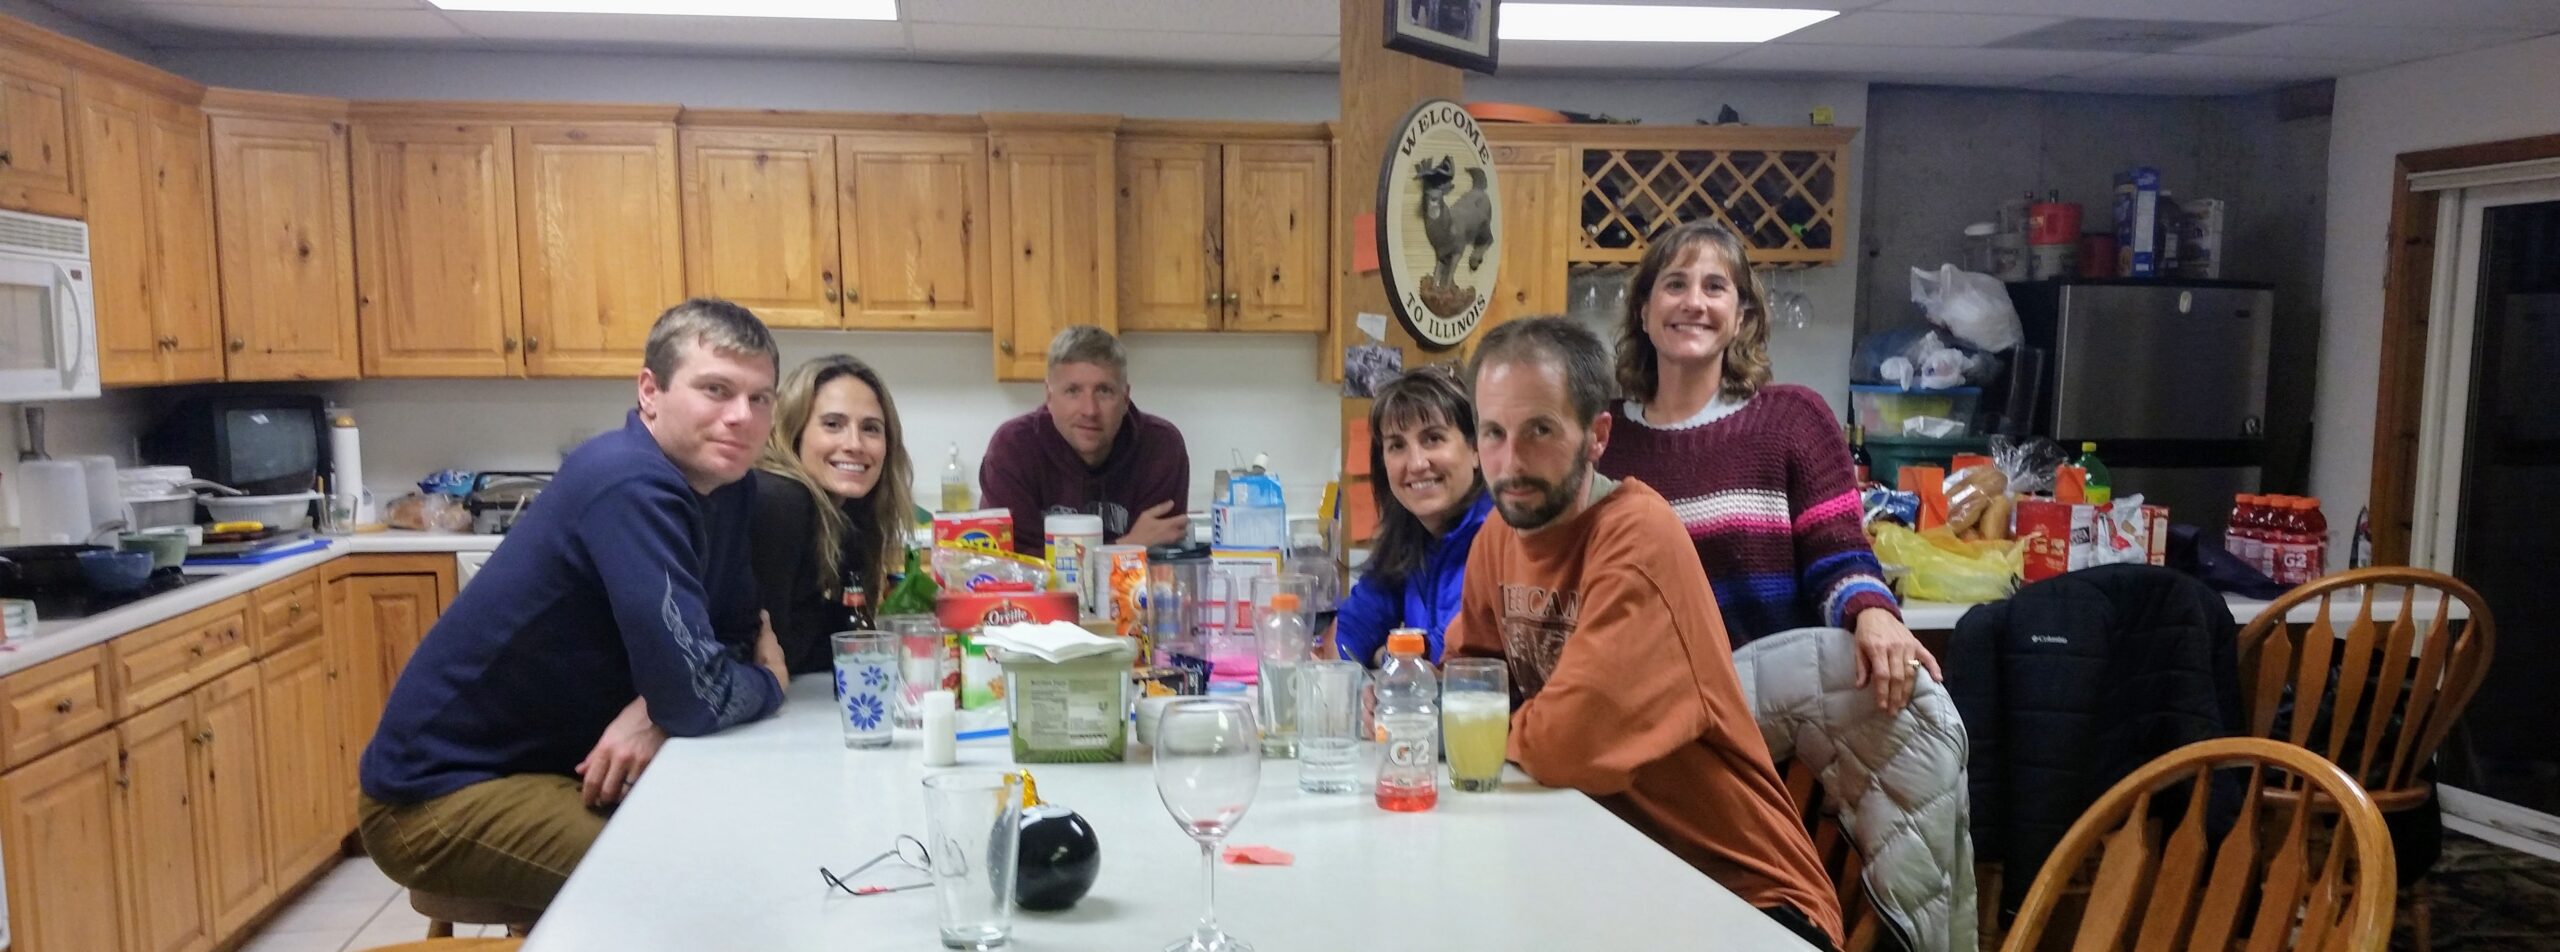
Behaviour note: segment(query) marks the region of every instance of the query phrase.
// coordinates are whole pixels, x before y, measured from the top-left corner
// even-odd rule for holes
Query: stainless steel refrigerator
[[[2075,456],[2082,441],[2095,441],[2119,496],[2139,492],[2147,502],[2170,506],[2171,521],[2195,525],[2216,537],[2236,494],[2261,492],[2267,458],[2266,421],[2273,297],[2270,285],[2225,281],[2089,281],[2012,283],[2008,287],[2023,324],[2024,340],[2005,401],[2006,430],[2051,437]]]

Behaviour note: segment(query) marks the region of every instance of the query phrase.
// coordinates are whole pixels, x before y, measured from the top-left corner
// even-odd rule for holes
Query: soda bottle
[[[1421,629],[1403,628],[1392,631],[1388,640],[1388,659],[1377,675],[1375,718],[1384,749],[1374,795],[1381,808],[1397,812],[1424,812],[1436,806],[1439,769],[1438,745],[1440,725],[1437,676],[1422,656],[1427,646]]]
[[[940,483],[941,511],[946,513],[971,511],[974,507],[974,500],[968,477],[962,467],[956,443],[950,445],[948,461]]]
[[[2306,550],[2304,554],[2302,583],[2307,583],[2327,574],[2327,544],[2329,528],[2317,497],[2309,497],[2301,500],[2299,504]]]
[[[2094,442],[2082,442],[2081,454],[2073,463],[2085,472],[2084,500],[2090,505],[2103,507],[2111,503],[2112,497],[2110,472],[2096,454]]]

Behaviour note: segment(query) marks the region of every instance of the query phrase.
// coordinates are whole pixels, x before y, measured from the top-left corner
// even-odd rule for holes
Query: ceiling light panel
[[[1626,42],[1747,43],[1765,42],[1838,15],[1838,11],[1776,8],[1658,6],[1652,5],[1506,2],[1499,7],[1499,37],[1505,41],[1603,41]]]
[[[896,20],[897,12],[896,0],[429,0],[435,6],[446,11],[471,12],[554,13],[621,15],[662,15],[855,20]]]

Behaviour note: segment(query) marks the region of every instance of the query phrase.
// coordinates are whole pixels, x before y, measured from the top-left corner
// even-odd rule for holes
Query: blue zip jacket
[[[1403,626],[1425,630],[1428,658],[1436,665],[1442,657],[1444,630],[1458,614],[1466,560],[1474,540],[1493,504],[1490,491],[1479,494],[1461,520],[1432,543],[1420,567],[1399,585],[1384,582],[1364,573],[1338,608],[1335,638],[1338,656],[1374,668],[1381,662],[1389,631]]]

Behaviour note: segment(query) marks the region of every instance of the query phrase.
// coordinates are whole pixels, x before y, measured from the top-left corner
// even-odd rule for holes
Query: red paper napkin
[[[1228,846],[1224,852],[1224,861],[1233,865],[1291,866],[1294,862],[1293,854],[1267,846]]]

